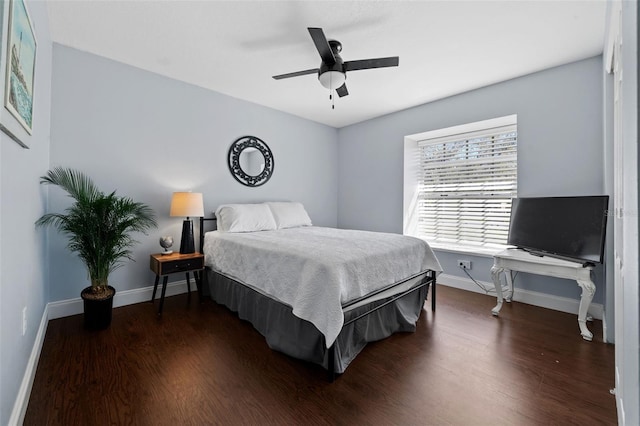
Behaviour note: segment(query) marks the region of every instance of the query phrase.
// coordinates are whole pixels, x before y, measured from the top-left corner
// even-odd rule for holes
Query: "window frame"
[[[473,138],[473,136],[485,134],[492,129],[499,131],[505,128],[513,127],[513,131],[517,131],[517,114],[439,129],[406,136],[404,140],[404,168],[403,209],[403,234],[426,239],[433,248],[449,251],[490,255],[504,249],[507,245],[495,244],[490,246],[476,245],[467,245],[458,243],[429,241],[418,233],[418,208],[420,193],[422,166],[420,158],[420,146],[431,143],[435,144]],[[516,187],[511,196],[515,198],[517,191],[517,135],[516,137]]]

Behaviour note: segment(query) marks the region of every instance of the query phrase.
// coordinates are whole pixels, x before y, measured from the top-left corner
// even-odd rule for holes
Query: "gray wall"
[[[51,164],[80,169],[88,173],[104,191],[114,190],[151,206],[157,213],[160,227],[148,236],[140,235],[133,255],[137,261],[118,270],[111,276],[110,283],[119,291],[151,285],[153,280],[148,264],[149,254],[159,252],[158,236],[173,235],[176,250],[179,246],[182,219],[168,216],[172,191],[188,190],[203,193],[206,215],[222,203],[273,200],[295,200],[304,203],[315,225],[337,226],[337,130],[333,128],[164,77],[100,57],[59,45],[54,44]],[[265,141],[272,150],[275,161],[274,175],[265,185],[255,188],[244,187],[234,180],[227,167],[227,152],[233,140],[246,135],[254,135]],[[50,236],[51,267],[50,271],[51,301],[76,298],[89,282],[83,265],[65,249],[66,240],[53,231]],[[69,202],[59,189],[53,188],[50,195],[52,211],[61,211]]]
[[[51,43],[45,2],[28,2],[28,6],[37,41],[37,52],[34,88],[33,133],[29,141],[30,149],[24,149],[0,131],[0,355],[0,425],[8,424],[14,404],[36,337],[48,298],[47,276],[46,234],[44,230],[35,228],[34,223],[46,210],[46,189],[39,184],[39,177],[47,170],[49,162],[49,144],[51,85]],[[22,308],[27,307],[27,332],[22,336]],[[2,58],[2,67],[6,63]]]
[[[600,56],[543,71],[423,105],[340,129],[338,133],[339,155],[338,227],[402,233],[403,219],[403,136],[513,114],[518,114],[518,183],[520,196],[537,196],[602,194],[604,190],[603,139],[602,60]],[[580,291],[577,286],[569,285],[563,280],[520,274],[517,281],[518,288],[578,299]],[[446,273],[466,277],[454,262],[462,257],[473,261],[472,275],[477,279],[489,281],[492,259],[439,251],[438,256]],[[597,292],[593,302],[603,302],[602,272],[600,267],[596,275]]]

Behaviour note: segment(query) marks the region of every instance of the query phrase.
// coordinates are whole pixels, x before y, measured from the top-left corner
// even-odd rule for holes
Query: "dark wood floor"
[[[83,331],[81,315],[49,322],[24,425],[202,425],[206,424],[483,425],[616,425],[615,398],[608,392],[614,385],[614,347],[603,343],[600,321],[589,324],[595,339],[589,343],[580,338],[576,316],[517,303],[505,304],[498,319],[490,314],[496,298],[439,286],[437,312],[424,309],[415,333],[402,333],[369,345],[334,383],[326,382],[325,370],[270,350],[252,326],[210,300],[198,305],[195,295],[189,305],[186,294],[167,298],[161,320],[150,303],[115,308],[112,326],[104,332]]]

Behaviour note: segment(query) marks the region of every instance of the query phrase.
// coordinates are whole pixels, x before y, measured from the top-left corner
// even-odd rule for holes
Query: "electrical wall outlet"
[[[471,261],[467,260],[458,260],[458,266],[463,269],[471,269]]]
[[[27,308],[25,305],[22,310],[22,335],[23,337],[26,333],[27,329]]]

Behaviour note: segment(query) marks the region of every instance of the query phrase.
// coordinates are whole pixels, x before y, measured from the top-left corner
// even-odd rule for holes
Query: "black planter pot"
[[[106,329],[110,325],[112,318],[113,298],[116,291],[112,286],[107,287],[113,292],[108,298],[98,300],[85,297],[92,287],[85,288],[81,293],[84,305],[84,325],[86,329],[93,330],[99,330]]]

